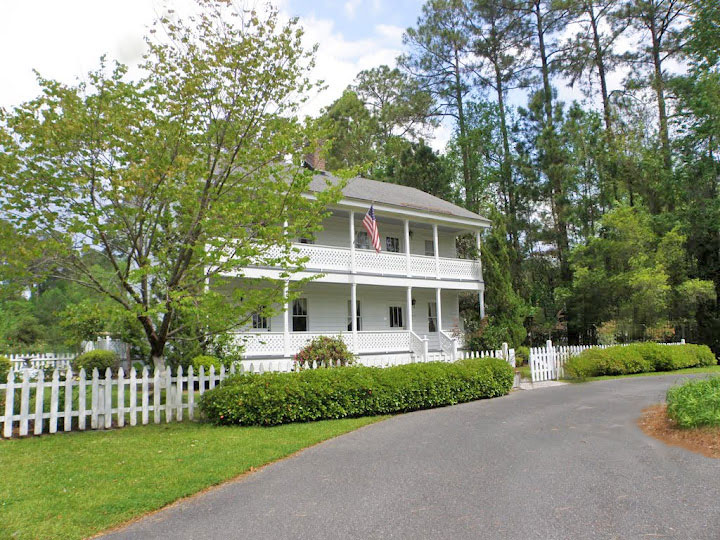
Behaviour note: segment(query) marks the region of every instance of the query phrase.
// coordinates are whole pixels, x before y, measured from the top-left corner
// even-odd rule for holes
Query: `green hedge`
[[[707,366],[716,364],[716,358],[710,349],[704,345],[663,345],[655,343],[640,343],[623,346],[616,346],[603,349],[595,348],[586,350],[577,356],[569,358],[565,365],[565,374],[568,378],[581,380],[590,377],[609,375],[620,375],[658,371],[667,371],[700,366]]]
[[[670,388],[667,393],[668,416],[683,428],[692,428],[704,426],[720,427],[720,377],[712,377],[712,378],[690,381],[680,386]]]
[[[203,394],[199,406],[208,420],[218,424],[267,425],[396,413],[448,405],[507,394],[513,385],[513,369],[501,359],[467,359],[452,364],[444,363],[414,364],[387,368],[349,367],[330,369],[307,370],[294,373],[270,373],[255,375],[237,375],[227,379],[215,389]]]
[[[86,374],[91,375],[94,368],[97,368],[100,376],[104,376],[108,367],[115,373],[119,366],[119,359],[116,353],[112,351],[102,350],[92,350],[76,357],[72,363],[73,369],[76,373],[81,369],[85,369]]]
[[[11,362],[8,358],[4,356],[0,356],[0,384],[7,382],[8,374],[12,366]]]

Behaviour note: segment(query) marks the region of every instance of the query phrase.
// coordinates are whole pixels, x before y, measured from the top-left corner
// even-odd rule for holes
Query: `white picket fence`
[[[548,340],[545,347],[536,347],[530,348],[529,364],[531,369],[532,382],[538,382],[552,380],[556,380],[564,378],[564,368],[565,364],[570,357],[580,354],[582,351],[593,348],[604,349],[610,347],[610,345],[555,346],[553,345],[551,340]],[[668,343],[664,345],[674,345],[685,344],[684,339],[676,343]]]
[[[224,366],[217,373],[213,366],[208,372],[202,367],[197,374],[191,366],[185,374],[181,367],[173,374],[171,368],[152,372],[145,366],[139,374],[132,368],[127,374],[121,367],[114,377],[110,369],[101,375],[95,368],[89,377],[83,369],[75,374],[69,366],[63,369],[53,369],[48,381],[42,368],[12,370],[8,375],[7,383],[0,384],[0,396],[4,396],[4,404],[0,401],[0,435],[6,438],[64,431],[108,428],[177,421],[195,418],[199,396],[213,388],[229,375],[270,372],[290,372],[297,368],[292,360],[261,360],[256,362],[238,362],[227,371]],[[504,345],[502,350],[477,352],[459,351],[458,359],[492,357],[505,359],[514,366],[514,350]],[[373,362],[373,366],[380,367],[412,363],[410,361],[393,361],[390,355],[387,362]],[[438,354],[434,361],[443,360],[443,356]]]
[[[67,369],[77,355],[74,353],[29,353],[24,354],[11,354],[5,356],[11,361],[12,367],[16,372],[22,369]]]

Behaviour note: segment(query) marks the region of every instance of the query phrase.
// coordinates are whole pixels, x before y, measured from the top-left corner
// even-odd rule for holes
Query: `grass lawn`
[[[214,485],[314,444],[379,420],[385,417],[367,417],[269,427],[221,427],[191,422],[131,427],[109,431],[77,432],[12,440],[0,440],[0,539],[80,539],[124,522]]]
[[[720,374],[720,365],[713,365],[715,366],[696,367],[670,371],[640,373],[611,376],[607,376],[589,377],[584,381],[568,380],[568,382],[585,382],[635,377],[659,376],[666,375],[699,374],[705,373],[714,374]]]

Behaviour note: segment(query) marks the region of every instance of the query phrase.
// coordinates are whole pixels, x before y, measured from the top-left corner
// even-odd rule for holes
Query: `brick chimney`
[[[315,144],[315,150],[311,152],[307,152],[303,157],[303,161],[313,170],[321,171],[325,171],[326,167],[326,161],[322,151],[322,143]],[[311,148],[308,146],[308,150]]]

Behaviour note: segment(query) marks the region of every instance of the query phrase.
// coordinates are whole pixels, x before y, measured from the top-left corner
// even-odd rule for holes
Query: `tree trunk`
[[[659,128],[660,141],[662,148],[664,165],[667,172],[671,172],[672,164],[667,115],[664,93],[664,83],[662,71],[662,63],[660,49],[660,41],[658,35],[654,17],[650,20],[650,25],[652,44],[652,53],[654,69],[654,77],[653,86],[655,90],[658,104]]]
[[[543,83],[544,105],[546,120],[546,133],[547,139],[551,145],[551,150],[548,154],[548,161],[545,172],[548,177],[552,193],[551,205],[555,219],[556,237],[556,244],[562,279],[566,284],[570,279],[570,271],[567,256],[569,249],[569,241],[567,228],[566,207],[567,203],[563,185],[563,169],[560,157],[557,152],[554,125],[553,109],[548,60],[544,38],[544,24],[541,4],[537,0],[534,5],[535,9],[536,25]]]
[[[156,370],[163,370],[165,367],[165,360],[164,349],[166,345],[167,338],[166,335],[160,337],[158,334],[152,320],[147,316],[138,316],[138,320],[141,322],[150,346],[150,357]]]
[[[517,214],[516,201],[510,159],[510,152],[509,137],[507,128],[504,90],[500,68],[497,61],[494,62],[496,82],[497,97],[500,116],[500,122],[503,150],[503,157],[501,167],[501,178],[506,190],[508,202],[508,219],[509,217],[508,229],[512,246],[514,251],[514,258],[516,260],[520,251],[519,246],[519,236],[517,230]],[[517,262],[514,259],[513,266]]]
[[[474,211],[476,210],[474,196],[474,192],[469,167],[469,157],[466,125],[465,124],[462,89],[462,82],[460,68],[459,52],[456,47],[454,52],[455,58],[454,71],[455,79],[455,95],[458,118],[458,125],[460,133],[460,142],[463,171],[463,178],[466,196],[466,207]]]
[[[610,139],[613,132],[611,111],[607,87],[605,63],[598,30],[596,17],[594,11],[594,6],[592,0],[589,0],[586,5],[586,10],[590,20],[593,33],[593,44],[595,52],[595,61],[598,73],[600,83],[605,125]]]

